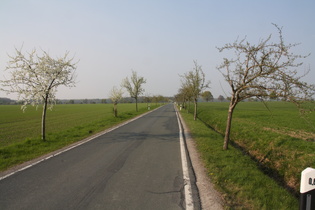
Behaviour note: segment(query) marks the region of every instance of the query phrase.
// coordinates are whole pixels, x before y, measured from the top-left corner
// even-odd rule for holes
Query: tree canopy
[[[209,91],[204,91],[201,95],[204,100],[208,102],[212,100],[213,100],[213,96],[211,92]]]
[[[258,44],[251,44],[245,39],[237,40],[231,44],[230,43],[218,49],[221,52],[228,50],[233,51],[235,56],[232,58],[224,58],[223,63],[218,67],[225,79],[229,83],[231,90],[231,97],[224,143],[224,149],[227,149],[230,132],[233,111],[238,102],[248,98],[257,97],[261,99],[265,98],[271,95],[285,100],[293,102],[299,106],[304,102],[310,100],[314,93],[315,87],[306,83],[301,80],[309,71],[309,70],[299,75],[298,68],[303,64],[297,60],[307,57],[308,56],[296,55],[290,50],[298,44],[285,44],[281,28],[276,25],[274,26],[278,29],[279,38],[277,42],[272,42],[271,35],[265,39],[260,40]]]
[[[128,77],[126,77],[122,82],[122,87],[123,87],[127,90],[130,95],[130,97],[134,98],[136,101],[136,111],[138,111],[138,104],[137,106],[138,101],[138,97],[142,94],[144,93],[144,88],[141,86],[146,83],[146,80],[142,77],[138,76],[136,71],[132,71],[132,76],[131,74],[130,81]]]

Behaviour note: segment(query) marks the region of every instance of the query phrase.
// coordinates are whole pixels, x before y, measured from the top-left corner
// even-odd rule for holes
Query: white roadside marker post
[[[309,167],[304,170],[303,170],[301,174],[300,197],[300,210],[314,210],[315,208],[315,169]]]

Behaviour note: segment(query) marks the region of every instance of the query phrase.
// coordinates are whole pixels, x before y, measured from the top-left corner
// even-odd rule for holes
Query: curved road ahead
[[[185,209],[184,185],[179,140],[179,129],[175,111],[173,105],[169,104],[158,109],[134,121],[115,130],[98,137],[93,140],[22,171],[16,173],[0,181],[0,209],[110,209]]]

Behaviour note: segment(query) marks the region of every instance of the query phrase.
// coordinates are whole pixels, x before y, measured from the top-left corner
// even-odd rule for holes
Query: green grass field
[[[2,105],[0,108],[0,147],[9,145],[13,143],[21,141],[27,138],[34,138],[40,136],[41,128],[41,117],[42,111],[40,106],[37,111],[35,107],[29,106],[24,114],[18,105]],[[72,105],[69,104],[65,105],[55,105],[52,111],[48,110],[47,113],[47,133],[54,133],[74,127],[108,118],[113,118],[113,111],[112,113],[113,105],[111,104],[78,104]],[[135,109],[135,104],[118,104],[118,112],[121,114],[134,111]],[[142,108],[146,107],[146,104],[140,104],[139,107]]]
[[[18,105],[0,105],[0,170],[4,170],[12,166],[34,158],[44,154],[55,150],[91,135],[143,113],[147,111],[147,104],[138,104],[139,108],[139,112],[135,112],[135,104],[118,104],[118,118],[113,117],[113,104],[84,104],[70,105],[66,105],[56,105],[52,111],[47,111],[46,127],[47,133],[45,142],[40,139],[41,125],[41,109],[36,110],[34,107],[29,106],[24,114]],[[151,108],[154,108],[151,104]]]
[[[293,210],[298,209],[298,200],[291,194],[282,187],[273,179],[261,171],[255,162],[248,156],[244,155],[242,151],[230,146],[229,150],[225,151],[222,148],[223,140],[223,136],[211,129],[200,120],[194,121],[192,115],[182,111],[182,115],[185,121],[188,126],[207,169],[208,176],[210,177],[212,182],[223,197],[226,205],[224,209],[287,209],[285,210],[292,209]]]
[[[245,153],[264,174],[275,179],[279,186],[285,186],[298,196],[301,171],[308,167],[315,167],[315,113],[302,117],[300,116],[299,112],[294,105],[284,102],[271,102],[267,104],[269,109],[266,108],[263,103],[257,102],[243,102],[238,104],[235,110],[232,123],[231,138],[240,148],[238,150],[242,151],[243,157]],[[216,138],[215,142],[208,142],[203,149],[206,155],[207,150],[212,150],[211,145],[216,145],[216,150],[222,151],[223,141],[223,135],[225,130],[228,106],[228,103],[199,103],[199,118],[198,123],[204,124],[209,131],[213,129],[221,136]],[[248,175],[243,174],[241,167],[233,169],[239,172],[234,173],[241,179],[248,179]],[[231,151],[225,151],[217,155],[217,159],[226,159]],[[195,130],[195,136],[200,135],[201,129]],[[208,160],[211,164],[215,165],[216,160]],[[225,163],[222,167],[232,167]],[[229,164],[233,164],[237,160],[232,160]],[[190,122],[190,126],[193,126],[194,122]],[[236,148],[230,146],[232,151]],[[212,137],[209,133],[208,139]],[[225,189],[228,193],[229,188]],[[239,192],[243,191],[240,187]],[[212,141],[209,139],[203,141]]]

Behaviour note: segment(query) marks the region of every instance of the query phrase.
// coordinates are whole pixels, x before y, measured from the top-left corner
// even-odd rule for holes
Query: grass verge
[[[315,153],[314,134],[315,112],[305,115],[301,115],[297,109],[292,103],[280,102],[268,102],[269,111],[261,102],[243,102],[238,105],[234,113],[230,138],[243,151],[256,161],[264,172],[275,179],[283,186],[289,189],[298,197],[300,186],[300,175],[303,170],[308,167],[314,167],[315,159]],[[225,134],[227,112],[228,108],[228,103],[200,103],[198,118],[207,125],[223,135]]]
[[[219,134],[208,127],[202,122],[200,120],[194,121],[192,115],[182,112],[182,116],[190,130],[192,136],[196,142],[198,149],[207,168],[208,175],[210,176],[213,183],[222,194],[227,205],[226,209],[298,209],[298,199],[295,197],[282,187],[273,179],[262,172],[257,165],[250,157],[245,155],[239,150],[231,146],[227,151],[222,151],[223,139],[222,134]]]
[[[94,121],[84,124],[79,125],[59,132],[53,132],[47,133],[47,140],[43,141],[38,137],[27,138],[23,141],[11,144],[7,146],[0,147],[0,171],[3,171],[15,165],[31,160],[40,156],[54,151],[78,141],[83,139],[96,133],[104,130],[118,124],[123,122],[136,116],[147,112],[146,107],[142,107],[138,112],[134,111],[123,112],[116,118],[112,116],[100,120]]]

